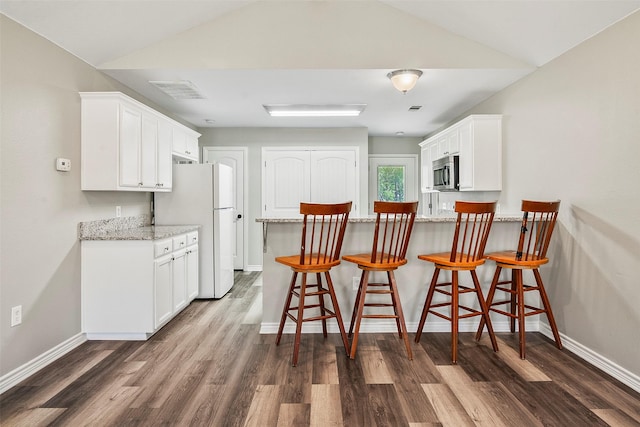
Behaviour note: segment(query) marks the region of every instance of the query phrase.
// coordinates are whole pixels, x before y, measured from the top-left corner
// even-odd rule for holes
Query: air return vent
[[[178,100],[199,99],[206,99],[198,90],[194,84],[189,81],[149,81],[149,83],[153,85],[174,99]]]

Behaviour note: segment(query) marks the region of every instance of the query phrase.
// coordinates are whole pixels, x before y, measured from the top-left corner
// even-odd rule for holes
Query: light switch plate
[[[62,158],[57,158],[56,161],[56,170],[68,172],[71,168],[70,159]]]

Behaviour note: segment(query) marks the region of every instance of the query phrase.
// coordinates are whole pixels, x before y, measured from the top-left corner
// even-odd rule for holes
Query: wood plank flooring
[[[280,346],[275,345],[275,335],[259,335],[261,282],[252,283],[257,273],[237,273],[236,284],[229,295],[219,301],[196,301],[147,342],[89,341],[0,396],[0,425],[5,426],[80,426],[84,425],[143,426],[169,425],[218,426],[553,426],[640,426],[640,395],[566,351],[557,350],[552,342],[536,332],[527,335],[527,361],[519,360],[516,335],[499,334],[500,352],[494,354],[486,337],[478,344],[471,334],[461,334],[458,365],[450,364],[450,334],[423,334],[421,344],[413,343],[414,361],[407,360],[403,342],[394,334],[361,334],[356,361],[349,360],[338,335],[303,334],[297,368],[291,367],[292,335],[285,335]]]

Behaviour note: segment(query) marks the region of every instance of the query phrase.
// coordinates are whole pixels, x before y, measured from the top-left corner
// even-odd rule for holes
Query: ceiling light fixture
[[[263,107],[272,117],[349,117],[358,116],[366,109],[366,104],[352,104],[330,105],[287,104],[264,104]]]
[[[405,94],[415,86],[419,77],[423,74],[422,71],[414,69],[402,69],[393,71],[387,74],[387,76],[391,81],[394,87]]]

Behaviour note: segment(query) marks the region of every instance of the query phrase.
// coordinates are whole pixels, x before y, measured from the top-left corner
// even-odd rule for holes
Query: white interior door
[[[245,270],[246,250],[247,246],[245,236],[248,236],[248,223],[245,217],[245,207],[247,203],[245,187],[245,164],[247,159],[248,147],[203,147],[203,163],[210,163],[219,162],[230,166],[234,169],[233,188],[235,196],[233,232],[235,235],[233,253],[233,265],[235,270]]]

